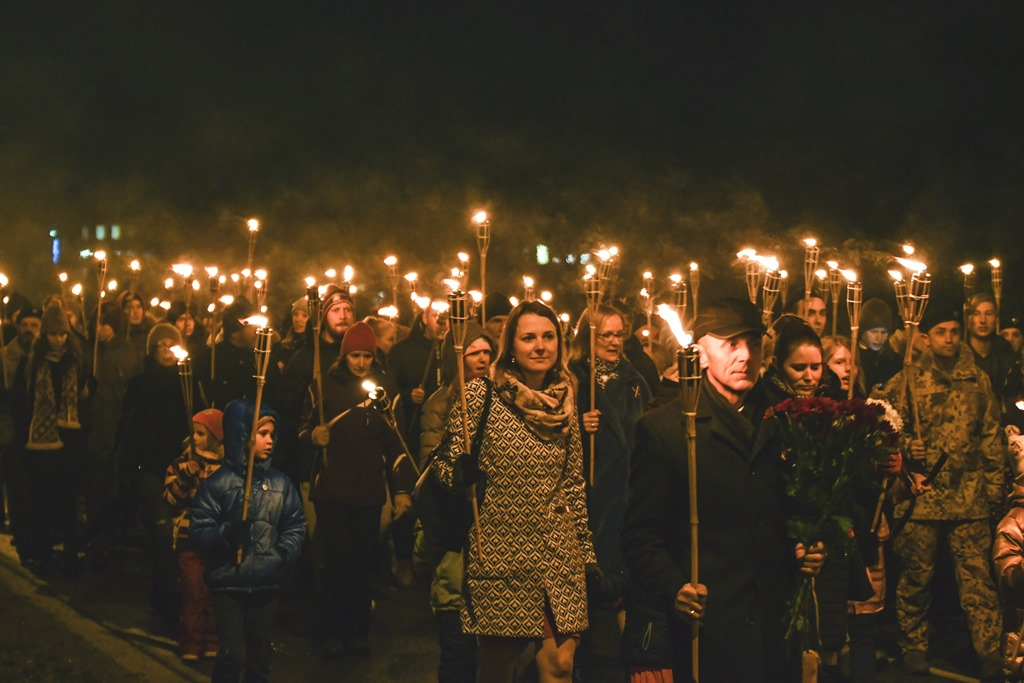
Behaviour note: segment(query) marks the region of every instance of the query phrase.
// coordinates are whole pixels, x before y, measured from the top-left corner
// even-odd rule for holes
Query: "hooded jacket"
[[[206,566],[205,579],[211,590],[249,593],[277,589],[282,585],[286,566],[297,561],[305,536],[305,518],[299,494],[286,475],[270,467],[270,459],[255,461],[248,518],[253,521],[248,542],[244,544],[241,564],[236,564],[237,547],[228,540],[229,527],[242,519],[249,435],[252,424],[254,406],[251,402],[233,401],[223,410],[225,464],[201,484],[192,506],[190,536],[193,546],[203,553]],[[262,407],[259,414],[277,420],[277,414],[270,408]]]

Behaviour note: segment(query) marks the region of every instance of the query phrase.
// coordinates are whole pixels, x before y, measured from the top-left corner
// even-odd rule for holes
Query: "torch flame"
[[[94,253],[94,257],[99,261],[105,261],[107,256],[105,251],[100,250],[102,251],[97,251]]]
[[[423,310],[426,310],[430,305],[431,301],[429,297],[423,296],[416,296],[414,300],[417,305]]]
[[[243,268],[241,272],[242,276],[249,278],[252,274],[252,272],[250,268]]]
[[[439,313],[443,313],[449,309],[449,304],[445,301],[438,300],[431,302],[430,306],[435,312]]]
[[[233,283],[238,283],[240,279],[240,275],[237,273],[231,273],[230,277]]]
[[[815,247],[817,244],[817,239],[809,237],[802,240],[802,243],[807,247]]]
[[[523,279],[523,283],[525,287],[528,287],[532,288],[534,285],[534,280],[531,276],[524,275],[522,279]]]
[[[219,301],[226,306],[231,305],[234,301],[234,295],[226,294],[220,297]]]
[[[258,232],[260,227],[260,221],[255,218],[251,218],[247,220],[247,225],[250,232]]]
[[[488,219],[488,215],[485,211],[481,210],[476,213],[472,218],[475,223],[480,224],[485,223]]]
[[[828,275],[827,271],[823,269],[819,269],[815,271],[815,275],[818,279],[823,281],[827,279]]]
[[[2,273],[0,273],[0,287],[6,287],[9,283],[9,281],[6,275]]]
[[[741,260],[745,260],[754,257],[757,253],[755,249],[751,248],[745,248],[736,253],[737,258]]]
[[[828,260],[830,261],[826,261],[826,265],[831,269],[833,270],[838,269],[839,265],[838,261],[832,260]]]
[[[779,277],[784,280],[788,278],[788,271],[784,269],[778,271]]]
[[[452,292],[459,290],[461,286],[461,283],[458,279],[447,278],[442,280],[442,284],[446,287]]]
[[[650,271],[644,271],[642,274],[642,278],[645,280],[649,280],[653,278],[653,273]]]
[[[563,323],[569,323],[570,319],[570,317],[568,313],[564,313],[559,314],[558,319]]]
[[[394,305],[389,305],[378,309],[378,315],[383,317],[394,318],[398,316],[398,310]]]
[[[177,264],[173,264],[171,268],[174,273],[182,277],[186,278],[192,276],[193,269],[190,264],[182,263]]]
[[[961,271],[963,275],[969,275],[973,273],[974,269],[974,264],[968,263],[960,266],[959,270]]]
[[[267,271],[264,269],[257,269],[254,273],[255,277],[260,280],[267,280]]]
[[[173,289],[174,285],[174,281],[173,278],[168,278],[164,280],[164,285],[166,289]]]
[[[915,248],[911,244],[907,243],[902,245],[902,249],[905,255],[909,256],[915,254]]]
[[[903,281],[903,274],[896,270],[889,270],[887,271],[890,276],[895,282],[899,282]]]
[[[854,270],[850,269],[847,269],[839,271],[848,282],[856,282],[858,278],[857,274]]]
[[[472,290],[468,293],[471,298],[473,302],[478,304],[482,302],[483,298],[483,293],[477,290]]]
[[[307,276],[304,280],[305,283],[308,289],[309,288],[315,286],[316,282],[315,278],[311,276]]]
[[[170,306],[170,302],[165,300],[166,301],[160,301],[159,306],[161,308],[166,311],[169,310]]]
[[[690,262],[689,267],[692,272],[695,272],[699,270],[699,266],[697,262]]]
[[[469,254],[465,252],[460,252],[456,255],[461,264],[467,264],[469,261]]]
[[[678,273],[670,274],[669,279],[674,285],[680,284],[682,280],[682,275]]]
[[[545,303],[550,303],[553,298],[553,293],[547,290],[545,290],[540,293],[540,299]]]
[[[916,272],[922,272],[928,268],[924,263],[907,259],[897,256],[896,261],[906,269]]]
[[[66,272],[63,272],[59,273],[58,278],[61,283],[65,283],[68,279],[68,275]]]
[[[138,259],[135,259],[131,261],[129,266],[131,270],[137,272],[141,269],[141,265]]]
[[[682,323],[675,309],[667,304],[662,303],[657,306],[657,312],[660,317],[667,322],[672,333],[680,345],[685,348],[692,343],[692,336],[686,333],[683,329]]]
[[[336,278],[337,274],[337,273],[336,269],[332,268],[328,268],[324,273],[325,277],[332,279]]]
[[[511,304],[513,308],[517,307],[520,303],[518,297],[512,296],[509,297],[510,304]]]
[[[391,255],[384,258],[384,264],[389,267],[395,267],[398,261],[396,256]]]
[[[72,286],[71,291],[75,296],[79,296],[82,294],[83,288],[80,283],[76,283],[76,284]]]
[[[207,271],[208,276],[212,278],[217,276],[219,271],[217,266],[209,266],[205,268],[206,273]]]
[[[118,284],[116,280],[112,279],[107,284],[107,289],[112,292],[116,291],[118,287]],[[0,283],[1,285],[6,283]]]
[[[990,266],[993,268],[1000,268],[1001,264],[999,260],[1000,259],[994,258],[989,261]]]
[[[412,283],[416,282],[418,278],[418,274],[415,272],[409,272],[404,275],[404,278],[407,282]]]
[[[254,315],[247,318],[241,320],[242,323],[246,325],[254,325],[260,328],[266,327],[269,321],[267,317],[262,315]]]
[[[189,357],[189,352],[184,348],[179,345],[175,345],[170,348],[170,350],[178,361],[182,361]]]
[[[350,265],[346,265],[343,269],[343,281],[347,282],[351,282],[354,277],[355,269]]]
[[[150,301],[151,308],[152,307],[158,307],[160,303],[160,301],[158,297],[153,297]]]

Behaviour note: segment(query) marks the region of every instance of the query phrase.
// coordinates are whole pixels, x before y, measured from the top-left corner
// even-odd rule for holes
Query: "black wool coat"
[[[708,601],[704,624],[700,631],[701,682],[774,683],[797,679],[800,668],[783,644],[785,602],[795,587],[796,569],[793,547],[785,532],[785,499],[780,474],[782,465],[780,445],[771,424],[761,420],[769,401],[760,384],[751,391],[742,413],[733,411],[705,380],[697,414],[697,492],[699,520],[699,582],[708,587]],[[674,669],[680,680],[690,680],[690,625],[671,614],[677,593],[690,578],[689,486],[685,421],[678,400],[645,415],[637,425],[622,543],[627,566],[639,586],[666,613],[675,660]]]

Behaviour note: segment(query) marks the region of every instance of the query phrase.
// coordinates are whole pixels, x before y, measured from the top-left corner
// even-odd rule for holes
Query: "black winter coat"
[[[792,542],[786,538],[780,448],[769,425],[761,421],[768,402],[760,383],[750,392],[743,413],[732,410],[705,380],[697,414],[697,450],[700,582],[708,587],[708,608],[700,637],[702,682],[774,683],[798,679],[800,664],[788,655],[782,639],[785,602],[795,585],[796,569]],[[678,400],[645,415],[637,425],[636,444],[631,465],[630,489],[622,539],[627,566],[640,588],[667,615],[677,676],[686,681],[690,673],[690,626],[672,615],[675,596],[690,579],[690,546],[686,428]]]

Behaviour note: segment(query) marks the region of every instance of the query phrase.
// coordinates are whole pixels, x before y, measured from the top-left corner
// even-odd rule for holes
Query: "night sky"
[[[1024,222],[1024,133],[1022,103],[1024,5],[1010,2],[618,3],[251,3],[47,2],[5,3],[0,14],[0,268],[40,293],[54,269],[46,265],[49,229],[80,239],[82,226],[119,223],[131,234],[130,248],[154,258],[241,264],[245,256],[245,217],[262,218],[259,253],[279,281],[290,282],[312,269],[352,262],[371,280],[381,277],[383,256],[395,251],[404,267],[435,274],[461,248],[475,252],[468,216],[483,206],[495,216],[490,268],[495,285],[515,294],[512,273],[526,272],[534,243],[544,242],[561,255],[615,242],[624,250],[622,274],[652,267],[660,273],[698,259],[712,280],[742,281],[729,256],[745,245],[778,252],[795,272],[798,237],[814,233],[846,264],[870,270],[901,239],[915,240],[938,276],[955,280],[951,270],[966,259],[1004,258],[1009,288],[1018,288],[1024,261],[1018,235]],[[533,267],[546,287],[566,287],[577,271]]]

